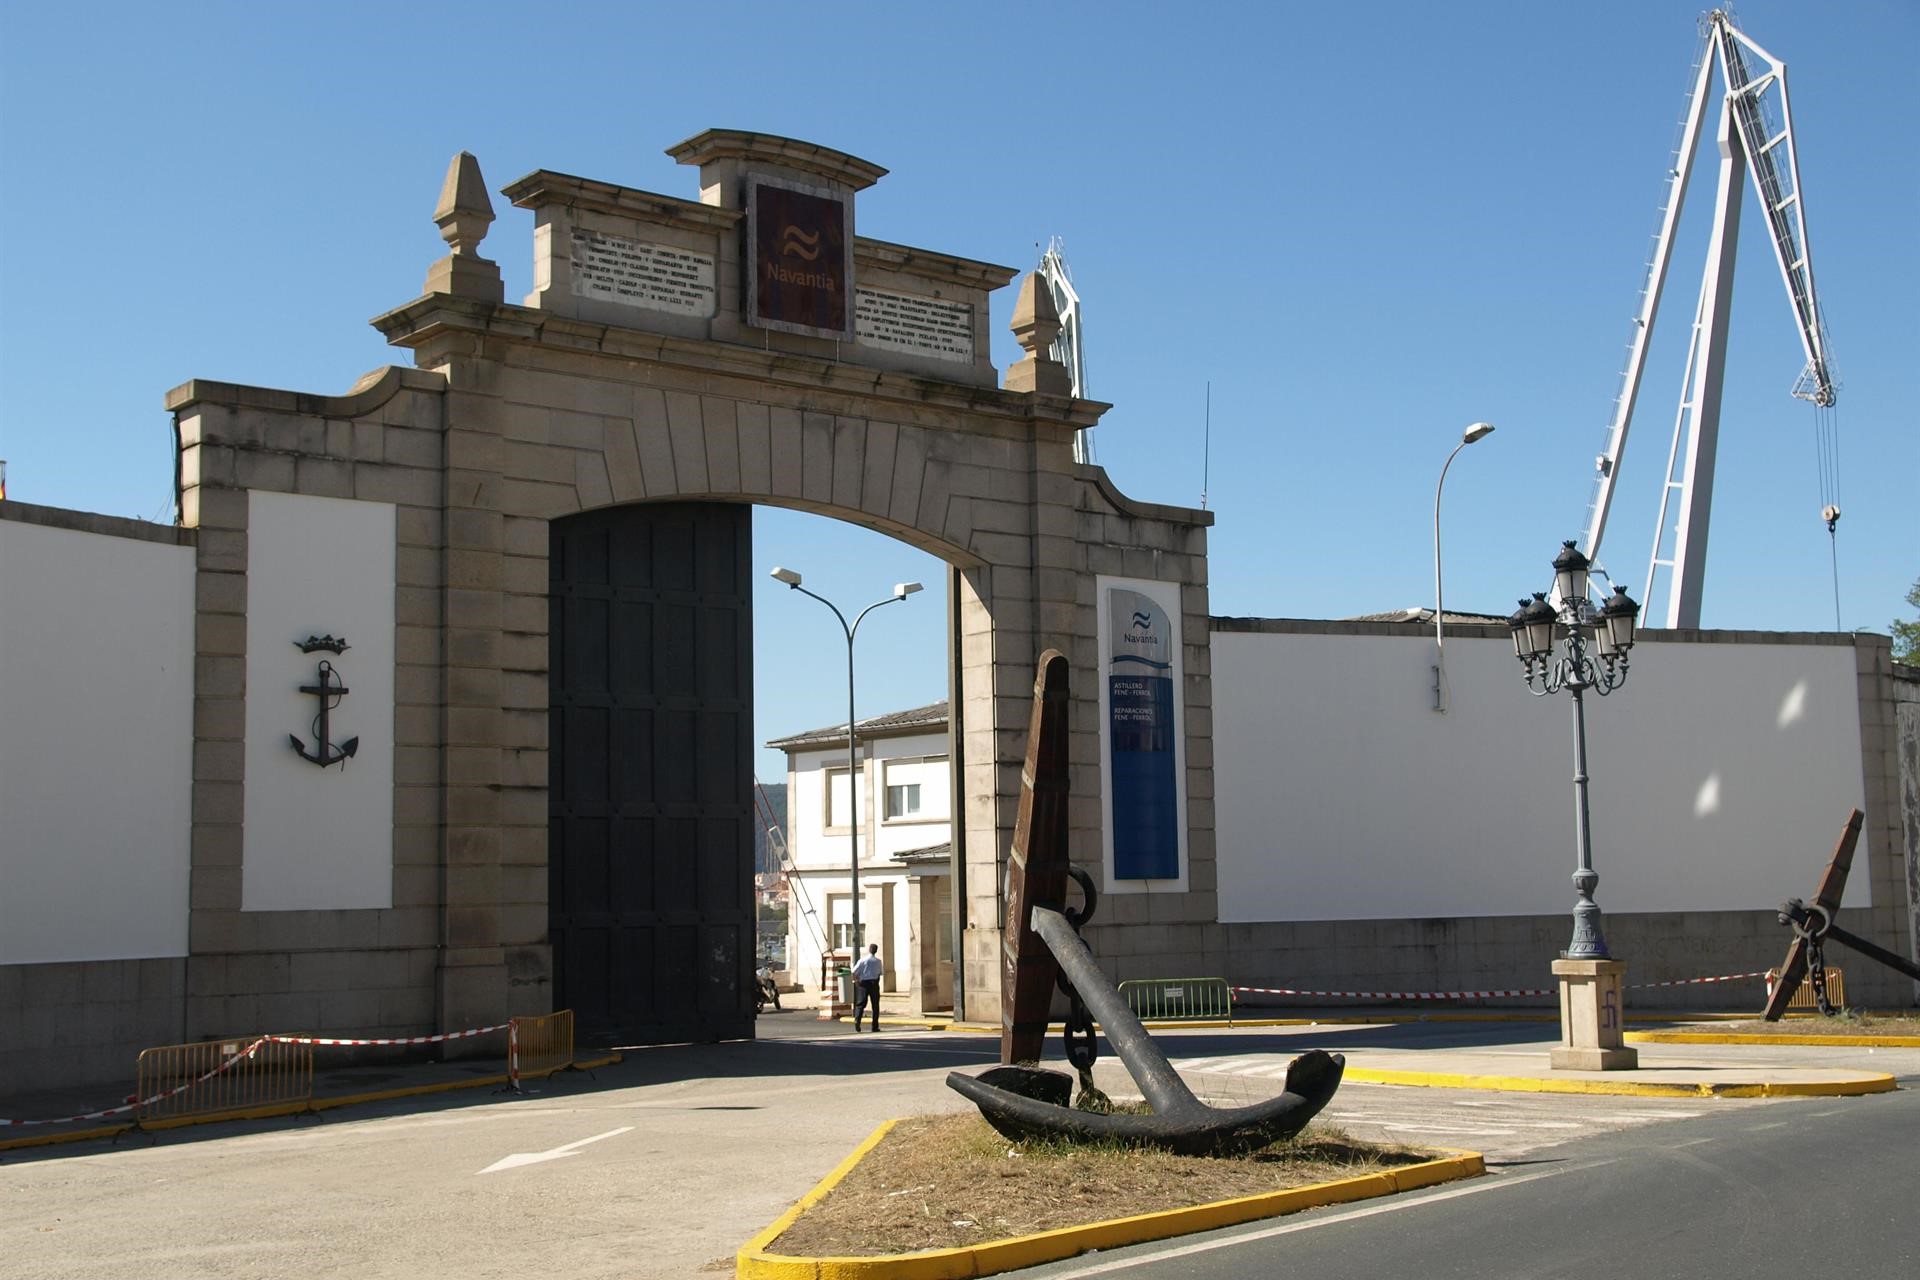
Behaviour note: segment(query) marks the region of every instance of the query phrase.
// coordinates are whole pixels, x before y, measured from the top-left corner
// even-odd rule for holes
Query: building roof
[[[952,843],[949,839],[938,844],[897,852],[891,857],[892,862],[923,874],[929,873],[944,874],[950,869]]]
[[[1417,624],[1430,626],[1434,618],[1434,610],[1423,606],[1415,606],[1402,609],[1352,616],[1339,620],[1349,622],[1372,622]],[[1509,620],[1507,615],[1494,615],[1448,610],[1444,613],[1444,622],[1448,624],[1505,624]]]
[[[946,729],[949,704],[943,700],[920,708],[889,713],[857,721],[855,728],[856,740],[905,736]],[[765,746],[793,753],[819,747],[845,743],[847,736],[846,723],[840,723],[766,742]]]

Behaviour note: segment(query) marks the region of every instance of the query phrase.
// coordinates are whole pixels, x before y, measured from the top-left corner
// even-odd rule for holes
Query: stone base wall
[[[187,961],[182,957],[161,958],[0,966],[0,1097],[36,1089],[95,1084],[130,1089],[141,1050],[183,1041]],[[103,1094],[103,1107],[120,1100]],[[12,1116],[16,1119],[47,1119],[51,1116]]]
[[[1558,1007],[1550,966],[1571,939],[1571,910],[1564,914],[1507,917],[1232,924],[1090,925],[1085,933],[1090,947],[1114,981],[1219,976],[1236,986],[1334,990],[1429,991],[1540,989],[1551,993],[1540,997],[1420,1003],[1422,1010]],[[1767,911],[1605,914],[1602,929],[1615,959],[1626,961],[1629,1009],[1752,1010],[1757,1014],[1765,998],[1762,979],[1648,988],[1637,985],[1769,970],[1781,965],[1791,935]],[[1913,1003],[1909,980],[1836,944],[1828,947],[1827,962],[1844,970],[1847,1004],[1859,1008],[1898,1009]],[[1843,910],[1836,923],[1863,936],[1881,936],[1905,914],[1902,907]],[[1348,1006],[1354,1001],[1236,996],[1267,1004]]]
[[[358,950],[264,951],[192,956],[187,965],[186,1022],[191,1039],[233,1037],[269,1032],[317,1034],[341,1038],[412,1036],[452,1028],[435,1027],[435,947]]]

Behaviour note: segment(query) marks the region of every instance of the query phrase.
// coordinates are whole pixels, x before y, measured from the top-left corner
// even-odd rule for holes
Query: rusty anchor
[[[1050,649],[1042,655],[1036,677],[1021,798],[1008,869],[1008,909],[1002,936],[1002,1064],[974,1077],[950,1072],[947,1085],[972,1101],[995,1129],[1009,1138],[1056,1137],[1079,1141],[1119,1141],[1189,1155],[1231,1155],[1253,1151],[1298,1133],[1338,1090],[1345,1058],[1315,1049],[1293,1060],[1281,1096],[1244,1108],[1217,1109],[1195,1098],[1075,932],[1093,913],[1092,881],[1067,862],[1067,664],[1064,656]],[[1064,1073],[1027,1065],[1039,1057],[1045,1034],[1048,1006],[1058,977],[1064,977],[1073,1003],[1066,1035],[1068,1059],[1080,1070],[1083,1093],[1091,1092],[1095,1018],[1153,1111],[1148,1115],[1105,1114],[1069,1107],[1073,1080]],[[1067,878],[1081,882],[1087,901],[1081,913],[1063,914]]]
[[[1762,1016],[1765,1021],[1778,1021],[1804,979],[1810,982],[1821,1014],[1831,1016],[1837,1011],[1828,1000],[1823,945],[1827,939],[1841,944],[1920,982],[1920,966],[1832,923],[1839,909],[1864,817],[1860,810],[1853,809],[1810,903],[1794,897],[1783,903],[1777,917],[1780,923],[1790,927],[1794,934]]]

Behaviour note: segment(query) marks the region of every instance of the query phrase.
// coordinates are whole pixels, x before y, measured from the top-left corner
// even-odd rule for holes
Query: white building
[[[917,1010],[948,1009],[952,1005],[951,788],[947,702],[860,720],[855,727],[858,775],[849,798],[848,730],[839,724],[768,742],[788,755],[786,832],[792,893],[787,952],[793,980],[812,992],[820,989],[823,950],[847,951],[866,942],[879,943],[885,967],[884,991],[909,993]],[[857,812],[861,941],[853,938],[851,819]]]

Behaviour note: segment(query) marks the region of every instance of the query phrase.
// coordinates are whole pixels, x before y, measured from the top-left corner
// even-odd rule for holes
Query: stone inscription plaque
[[[712,256],[656,243],[640,242],[577,227],[572,229],[571,290],[574,296],[687,316],[711,317],[716,307],[715,260]]]
[[[930,357],[958,363],[971,363],[974,358],[973,331],[973,308],[967,304],[870,289],[857,289],[855,327],[857,341],[863,346]]]

